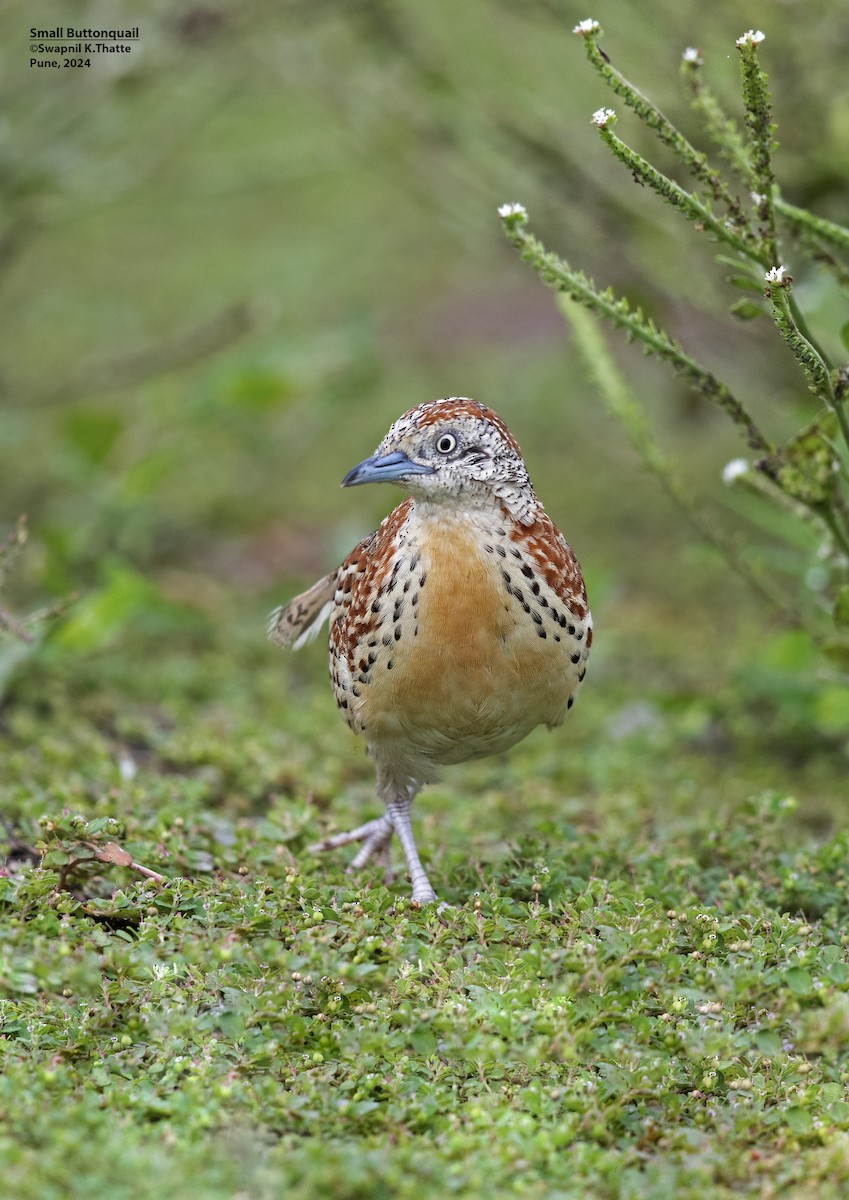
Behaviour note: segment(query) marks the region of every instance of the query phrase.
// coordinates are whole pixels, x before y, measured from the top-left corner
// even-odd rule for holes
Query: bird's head
[[[374,482],[392,482],[401,485],[416,499],[445,502],[456,500],[472,505],[498,499],[523,523],[530,524],[537,503],[519,447],[500,417],[485,405],[466,397],[453,397],[428,402],[410,410],[394,422],[374,454],[353,468],[342,481],[342,487]]]

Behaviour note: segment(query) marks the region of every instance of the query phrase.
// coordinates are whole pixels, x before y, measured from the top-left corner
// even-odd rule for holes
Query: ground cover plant
[[[391,889],[303,853],[318,820],[349,821],[369,797],[369,763],[353,757],[322,687],[282,698],[279,675],[243,647],[239,662],[221,667],[220,650],[182,663],[175,648],[134,683],[132,658],[117,703],[103,699],[103,669],[30,675],[4,713],[3,781],[10,846],[0,888],[3,1075],[0,1090],[4,1194],[20,1196],[291,1195],[479,1195],[484,1188],[521,1196],[754,1194],[839,1195],[846,1184],[849,1119],[846,1068],[849,1010],[847,833],[812,842],[787,796],[763,789],[768,777],[755,757],[702,746],[692,735],[700,702],[656,713],[652,724],[598,738],[593,726],[617,714],[589,702],[567,757],[542,734],[507,761],[460,770],[421,804],[442,892],[456,907],[442,914],[410,906],[403,883]],[[809,781],[829,767],[825,752],[808,765]],[[167,880],[140,877],[137,864]]]
[[[844,682],[807,633],[768,607],[686,523],[596,404],[548,294],[504,242],[495,206],[520,197],[546,245],[581,248],[582,262],[723,374],[778,447],[817,415],[766,319],[716,324],[728,267],[711,270],[691,226],[658,220],[656,196],[622,182],[620,162],[605,163],[589,115],[609,98],[567,34],[574,22],[549,3],[265,3],[230,12],[152,4],[141,56],[58,89],[8,71],[0,139],[0,835],[0,1194],[16,1200],[433,1196],[838,1198],[849,1190],[849,828],[846,817],[849,703]],[[345,874],[345,855],[312,857],[309,843],[377,813],[372,766],[337,716],[319,643],[285,658],[264,641],[267,612],[332,565],[386,513],[388,496],[340,494],[335,485],[404,406],[452,391],[468,391],[505,415],[548,510],[569,532],[586,574],[597,634],[587,688],[562,732],[537,732],[507,756],[451,770],[417,802],[414,818],[444,913],[411,907],[407,883]],[[752,22],[765,28],[782,143],[774,162],[790,203],[838,220],[847,183],[847,121],[833,93],[844,69],[828,0],[809,0],[804,15],[753,2]],[[661,0],[629,12],[600,0],[598,14],[630,77],[658,62],[651,95],[673,112],[681,50],[698,40],[725,108],[737,100],[736,6]],[[665,449],[684,461],[691,519],[741,445],[653,363],[626,357],[629,394],[606,350],[608,399],[639,398]],[[814,605],[836,598],[838,560],[815,561],[808,526],[794,548],[784,517],[756,535],[769,567]],[[836,356],[843,301],[819,266],[799,254],[793,292]],[[29,10],[0,10],[0,59],[18,53]],[[722,529],[738,529],[755,508],[714,509]],[[142,20],[117,0],[115,21]]]

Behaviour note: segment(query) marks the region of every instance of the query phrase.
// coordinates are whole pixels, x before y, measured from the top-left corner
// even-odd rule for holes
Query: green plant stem
[[[789,347],[802,368],[809,382],[810,390],[822,400],[836,414],[847,447],[849,447],[849,424],[843,399],[836,396],[828,366],[816,346],[800,327],[792,310],[789,288],[786,282],[767,283],[767,296],[770,302],[775,323],[782,338]]]
[[[752,187],[752,170],[750,157],[736,123],[723,109],[710,89],[702,80],[699,73],[701,64],[685,61],[682,65],[682,74],[691,91],[691,108],[701,117],[708,135],[729,163],[731,168],[748,187]],[[773,192],[773,206],[775,211],[806,244],[812,253],[825,258],[844,284],[849,283],[849,267],[833,257],[830,248],[849,249],[849,229],[813,214],[786,201],[775,186]]]
[[[798,626],[800,617],[796,607],[785,598],[742,557],[734,544],[704,516],[693,502],[672,463],[655,441],[644,411],[633,396],[607,347],[596,320],[573,298],[561,294],[558,298],[558,305],[573,334],[574,342],[585,371],[608,409],[622,424],[632,444],[648,468],[697,533],[715,549],[735,572],[763,599],[779,612],[788,623]]]
[[[811,257],[827,264],[843,287],[849,287],[849,264],[835,257],[835,249],[844,250],[849,249],[849,229],[816,216],[785,201],[780,195],[776,193],[775,204],[776,213],[781,217],[800,240]]]
[[[681,73],[691,90],[691,107],[702,119],[708,137],[730,165],[731,169],[748,188],[753,187],[752,162],[736,121],[728,115],[702,77],[702,62],[686,60],[681,65]],[[805,241],[814,254],[827,258],[831,267],[844,283],[849,283],[849,268],[834,258],[827,247],[849,248],[849,230],[786,201],[779,192],[777,186],[772,187],[772,205],[779,217]],[[802,328],[800,313],[796,313],[796,323]],[[813,342],[813,337],[807,332],[808,340]]]
[[[775,143],[773,136],[774,128],[771,117],[771,106],[766,77],[759,65],[756,45],[749,38],[741,38],[737,44],[740,56],[746,127],[750,138],[752,183],[757,196],[756,204],[760,225],[759,231],[764,254],[773,265],[779,262],[773,198],[775,183],[771,159]]]
[[[776,209],[785,220],[794,228],[808,231],[825,241],[843,249],[849,249],[849,229],[836,223],[815,215],[784,200],[780,195],[776,195],[774,201]]]
[[[742,136],[735,121],[726,113],[708,85],[701,78],[701,63],[686,61],[682,63],[682,74],[691,91],[691,107],[702,119],[707,134],[741,180],[749,187],[754,187],[751,159]],[[829,245],[843,249],[849,249],[849,228],[815,215],[785,200],[774,185],[773,190],[773,206],[775,211],[796,233],[810,237],[818,248]],[[835,269],[846,271],[844,264],[834,263]]]
[[[822,536],[824,529],[831,535],[835,544],[841,551],[849,556],[849,539],[836,510],[840,502],[835,500],[835,507],[831,508],[824,504],[809,503],[787,492],[774,477],[761,469],[748,472],[740,478],[739,484],[759,498],[781,507]]]
[[[625,332],[629,338],[641,342],[646,349],[670,364],[694,390],[722,408],[733,421],[744,430],[749,445],[756,453],[771,454],[774,449],[743,406],[723,383],[684,352],[679,345],[640,311],[631,309],[624,298],[617,299],[609,289],[601,294],[588,277],[546,249],[526,228],[526,216],[511,215],[504,218],[505,232],[524,260],[530,263],[547,285],[566,294],[597,313]]]
[[[824,522],[827,526],[833,537],[835,542],[849,561],[849,537],[839,521],[836,513],[830,510],[824,510],[820,514]]]
[[[757,189],[759,185],[754,176],[752,160],[735,121],[723,110],[718,100],[700,77],[700,63],[684,61],[682,73],[690,87],[692,95],[691,106],[703,120],[708,135],[723,153],[737,175],[751,188]],[[785,201],[781,196],[773,182],[771,189],[773,210],[785,220],[796,233],[812,242],[815,250],[824,254],[822,243],[849,248],[849,230],[812,214]],[[811,344],[816,346],[821,356],[826,357],[816,341],[794,299],[791,296],[791,307],[796,324]],[[849,281],[849,269],[828,255],[830,263],[837,274]],[[780,265],[775,261],[766,265]],[[766,217],[774,223],[774,217]]]
[[[697,150],[671,122],[660,109],[613,67],[598,45],[600,32],[583,34],[588,60],[608,85],[675,154],[692,175],[703,184],[714,199],[725,205],[734,224],[743,230],[750,232],[746,216],[739,202],[710,163],[704,153]]]
[[[17,520],[14,528],[5,542],[0,544],[0,584],[1,586],[6,576],[28,540],[27,519],[26,515],[21,515]]]
[[[705,229],[709,229],[716,237],[742,254],[766,267],[774,265],[774,260],[768,257],[765,250],[759,248],[750,234],[737,232],[736,227],[716,218],[707,206],[655,168],[613,133],[606,125],[599,130],[602,139],[617,159],[629,169],[637,180],[644,183],[679,211],[689,220],[699,222]]]
[[[747,186],[751,186],[752,166],[745,142],[736,123],[724,110],[714,94],[701,77],[701,62],[683,60],[682,65],[682,76],[690,88],[692,109],[701,117],[707,134],[736,174]]]
[[[812,332],[804,315],[800,309],[792,291],[789,296],[789,307],[792,318],[799,332],[820,358],[827,371],[831,370],[831,365],[825,353]]]
[[[759,247],[748,230],[741,234],[727,222],[718,220],[698,198],[686,192],[625,143],[605,124],[599,128],[600,136],[616,158],[624,164],[636,179],[650,188],[690,220],[711,231],[717,239],[722,241],[751,261],[768,268],[778,264],[770,256],[770,243],[765,242]],[[789,301],[794,323],[823,360],[824,356],[792,295]],[[775,247],[773,238],[772,252]]]
[[[0,632],[4,631],[15,638],[28,644],[32,644],[34,639],[27,629],[22,625],[20,621],[4,608],[0,605]]]

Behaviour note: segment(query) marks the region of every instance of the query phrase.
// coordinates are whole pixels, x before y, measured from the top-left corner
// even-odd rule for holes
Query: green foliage
[[[828,507],[833,503],[838,480],[839,462],[835,455],[834,440],[839,428],[833,411],[826,411],[806,428],[789,440],[762,469],[774,479],[785,494],[811,507],[819,506]]]
[[[411,908],[403,880],[387,890],[375,872],[346,876],[343,855],[316,860],[305,849],[323,822],[345,823],[373,805],[370,764],[354,757],[322,680],[306,690],[246,646],[222,660],[147,652],[142,674],[132,645],[112,653],[113,691],[103,692],[103,667],[80,662],[29,674],[6,709],[1,777],[10,836],[0,883],[0,1159],[5,1187],[20,1200],[44,1197],[273,1196],[478,1196],[485,1191],[531,1197],[734,1195],[780,1176],[796,1187],[846,1187],[849,1167],[841,1156],[849,1128],[849,949],[845,830],[815,843],[786,792],[770,790],[765,755],[742,754],[743,725],[712,750],[704,699],[648,697],[655,715],[628,728],[628,694],[609,682],[571,733],[569,755],[542,733],[505,761],[461,769],[419,802],[441,890],[454,906],[442,914]],[[797,680],[806,648],[787,642],[763,665]],[[775,733],[786,750],[794,734],[786,711]],[[814,776],[840,767],[822,750]],[[816,753],[810,726],[799,732],[799,744]]]
[[[812,598],[797,584],[795,594],[782,597],[781,588],[764,586],[762,573],[749,567],[734,544],[701,519],[645,426],[635,418],[636,404],[611,365],[594,372],[592,359],[609,357],[604,344],[591,336],[575,307],[565,307],[590,373],[594,374],[609,408],[623,420],[642,456],[709,541],[789,619],[819,633],[831,655],[842,646],[821,621],[822,608],[828,607],[839,629],[838,600],[849,576],[849,419],[846,412],[843,378],[818,346],[792,296],[792,279],[780,261],[775,212],[784,217],[810,251],[843,281],[846,269],[831,255],[818,253],[824,243],[845,248],[849,232],[796,207],[781,205],[771,162],[775,142],[767,80],[756,55],[764,34],[750,31],[736,41],[740,55],[746,140],[699,78],[703,59],[695,49],[684,53],[684,72],[708,134],[752,192],[753,211],[748,215],[704,154],[693,147],[656,106],[614,69],[597,44],[602,32],[597,22],[586,20],[574,29],[584,40],[589,61],[605,81],[674,154],[705,191],[705,199],[689,192],[611,132],[617,114],[601,108],[592,117],[603,142],[639,183],[644,184],[705,233],[736,251],[737,258],[718,257],[736,270],[728,282],[750,291],[758,268],[766,267],[764,292],[777,331],[794,356],[814,396],[826,406],[823,412],[776,450],[737,398],[649,317],[610,290],[600,291],[585,275],[548,250],[528,229],[528,215],[522,205],[506,205],[500,210],[508,238],[546,283],[613,324],[669,365],[701,395],[719,405],[744,432],[749,446],[761,455],[753,464],[735,465],[725,481],[752,485],[751,474],[766,476],[773,486],[753,485],[762,496],[784,505],[785,511],[817,528],[824,540],[829,579]],[[747,320],[762,315],[762,306],[747,298],[732,305],[731,314]],[[800,559],[797,572],[802,584],[811,564]],[[723,205],[726,216],[714,215],[710,202]],[[759,390],[756,376],[750,390]]]
[[[795,614],[788,608],[767,574],[748,561],[736,543],[692,499],[688,488],[676,466],[662,450],[655,439],[644,410],[635,398],[606,348],[598,325],[583,308],[565,293],[558,297],[560,308],[571,327],[578,352],[587,375],[603,398],[606,406],[621,423],[637,452],[660,482],[667,495],[686,515],[689,523],[699,536],[719,551],[727,562],[771,607],[778,608],[790,623],[795,623]],[[831,458],[826,466],[820,465],[820,473],[830,470]],[[807,469],[808,456],[797,455]],[[816,430],[809,436],[817,449]],[[777,452],[772,452],[774,460],[778,461]],[[806,469],[805,478],[812,473]]]
[[[186,633],[203,626],[203,617],[195,608],[167,601],[152,581],[126,565],[106,561],[101,568],[102,582],[77,603],[55,636],[53,645],[78,654],[106,648],[131,625],[151,637],[166,631],[182,630]]]
[[[772,122],[771,105],[766,76],[760,66],[757,55],[757,48],[764,36],[751,30],[738,39],[736,43],[740,56],[745,121],[749,140],[750,177],[759,225],[758,233],[766,265],[778,263],[778,252],[775,224],[774,198],[775,180],[772,165],[772,154],[777,145],[773,136],[775,127]]]
[[[31,612],[23,618],[19,618],[0,604],[0,697],[11,674],[37,650],[38,641],[37,636],[51,619],[59,616],[72,602],[72,596]],[[2,596],[7,579],[27,542],[28,535],[26,518],[21,515],[6,542],[0,544],[0,598]]]
[[[504,219],[508,234],[524,260],[530,263],[546,283],[597,313],[625,332],[628,340],[640,340],[646,351],[669,363],[684,380],[700,394],[716,403],[746,432],[748,445],[756,451],[767,451],[772,448],[742,404],[718,378],[688,355],[672,337],[662,330],[638,308],[632,307],[626,298],[616,297],[610,288],[601,293],[591,280],[581,272],[574,270],[559,257],[545,250],[541,242],[526,229],[527,215],[522,211],[509,213]]]
[[[26,542],[27,538],[26,519],[21,517],[6,542],[0,545],[0,587],[4,583],[8,573]],[[14,636],[20,641],[27,643],[32,642],[32,636],[23,623],[4,609],[0,609],[0,633]]]

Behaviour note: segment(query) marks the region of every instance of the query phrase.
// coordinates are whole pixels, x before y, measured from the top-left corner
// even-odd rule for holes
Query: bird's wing
[[[333,609],[338,575],[337,569],[319,580],[308,590],[272,612],[268,624],[268,637],[281,646],[292,646],[295,650],[314,639]]]

